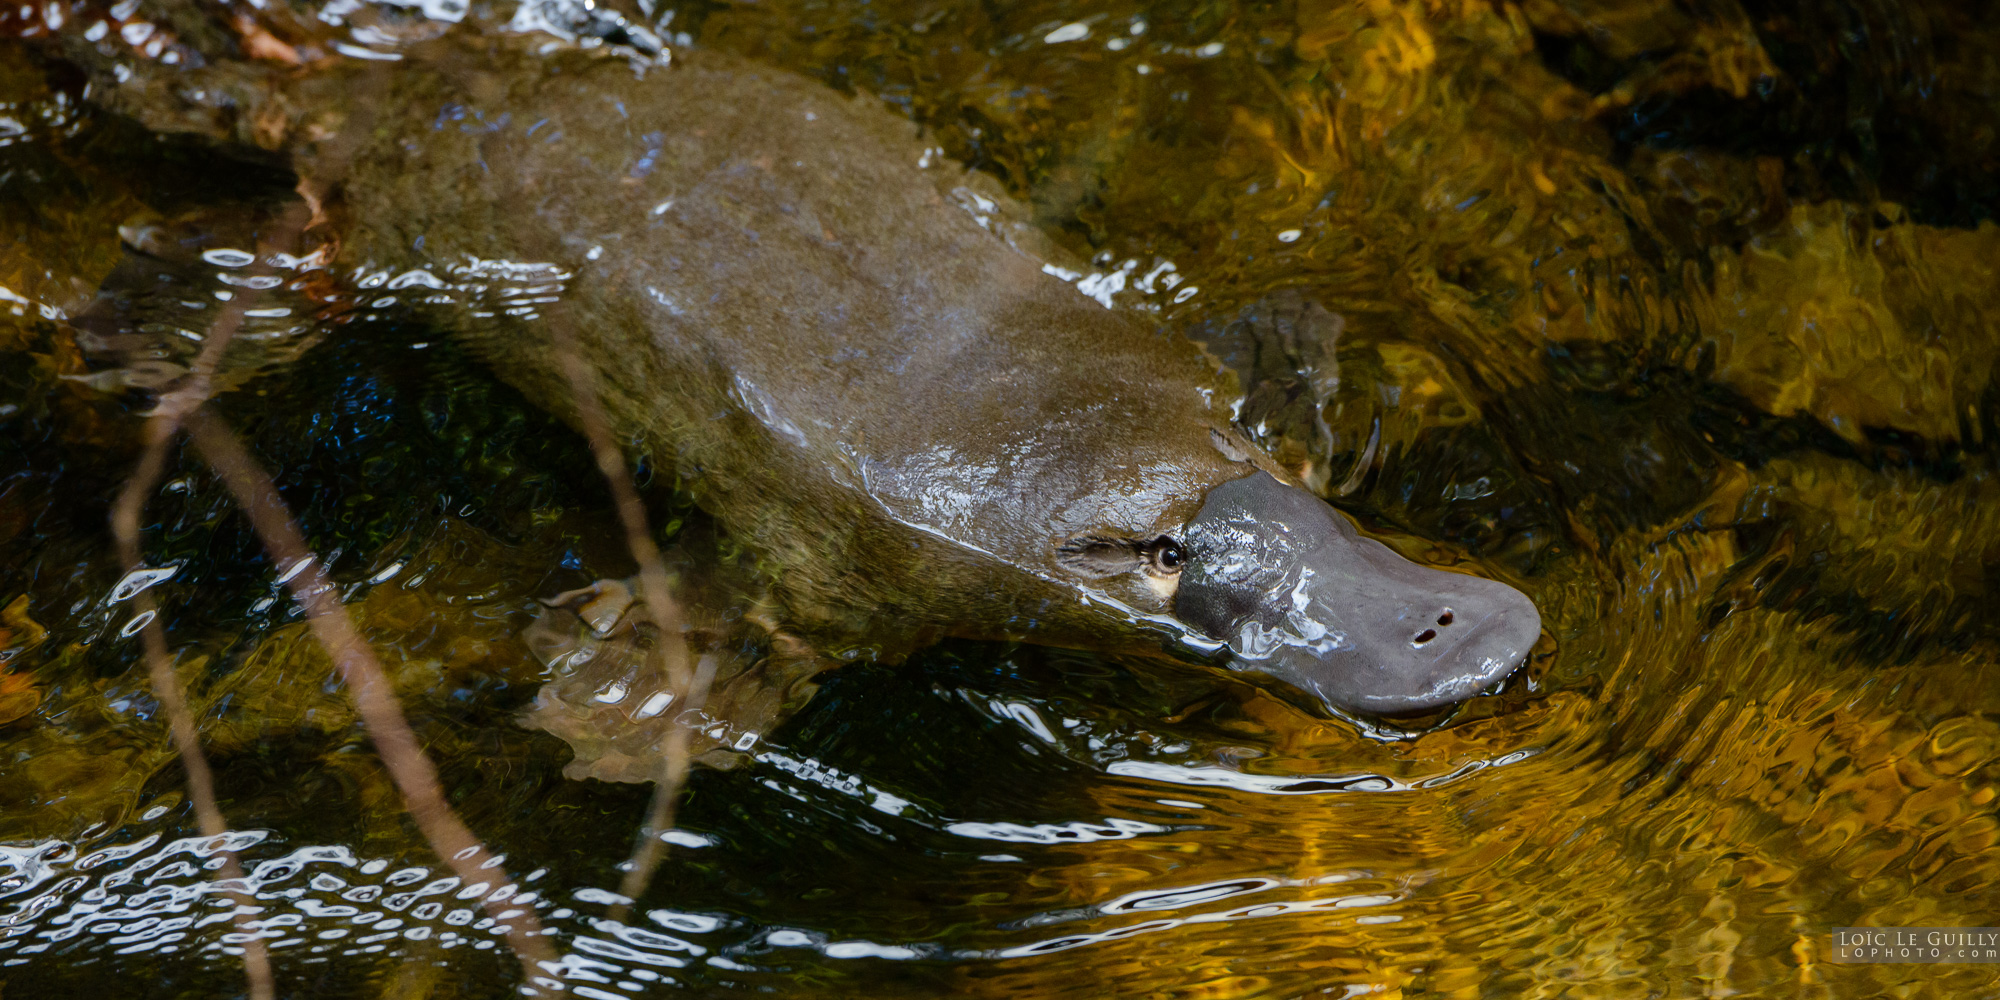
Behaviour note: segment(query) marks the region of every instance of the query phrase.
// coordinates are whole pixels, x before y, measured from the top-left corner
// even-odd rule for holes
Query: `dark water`
[[[1001,177],[1059,243],[1093,263],[1084,291],[1194,334],[1247,376],[1246,422],[1287,462],[1312,462],[1336,503],[1409,555],[1508,576],[1536,596],[1550,639],[1525,676],[1410,739],[1305,715],[1283,699],[1200,670],[1027,647],[949,643],[902,663],[843,666],[798,716],[690,784],[666,866],[626,921],[608,918],[647,789],[563,778],[569,748],[514,721],[549,675],[518,638],[543,596],[630,570],[603,485],[578,438],[498,384],[440,334],[392,315],[353,322],[221,400],[333,569],[466,823],[506,858],[509,885],[465,886],[429,853],[253,535],[200,462],[179,454],[147,517],[146,563],[175,571],[154,588],[235,832],[227,845],[199,837],[138,649],[105,514],[138,453],[142,398],[94,386],[67,324],[121,264],[120,225],[222,233],[286,197],[279,165],[150,134],[89,106],[82,80],[33,37],[0,43],[0,708],[0,974],[7,996],[240,994],[240,936],[204,867],[240,848],[283,994],[334,997],[508,996],[521,981],[478,898],[535,907],[566,957],[541,987],[586,996],[1504,997],[1535,996],[2000,996],[1989,965],[1833,965],[1826,935],[1834,926],[1999,924],[2000,484],[1995,484],[2000,242],[2000,21],[1977,4],[1592,2],[1201,5],[760,2],[652,10],[669,43],[730,49],[884,97],[931,127],[946,154]],[[498,30],[514,9],[339,5],[313,11],[373,52],[463,15],[461,30]],[[736,558],[666,478],[639,470],[653,517],[685,557]],[[59,6],[7,12],[6,36],[87,30],[106,10]],[[1319,440],[1302,366],[1327,351],[1339,366]],[[176,14],[124,6],[111,41],[146,59],[144,23]],[[152,290],[161,307],[221,285],[218,266]]]

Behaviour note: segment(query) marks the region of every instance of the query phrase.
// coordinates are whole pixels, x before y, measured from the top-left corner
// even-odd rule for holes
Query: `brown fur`
[[[570,275],[544,317],[483,317],[462,306],[433,310],[507,380],[554,413],[574,415],[548,323],[566,323],[601,386],[614,430],[696,485],[703,505],[762,556],[789,622],[821,635],[852,634],[903,647],[938,635],[1027,636],[1059,645],[1157,647],[1138,618],[1165,614],[1166,599],[1139,574],[1095,580],[1064,569],[1058,547],[1077,535],[1154,538],[1184,525],[1211,486],[1246,474],[1257,456],[1228,425],[1235,382],[1193,347],[1103,308],[1042,269],[1041,250],[988,181],[947,164],[927,168],[917,128],[867,96],[846,98],[814,82],[721,54],[680,51],[669,69],[581,51],[529,55],[523,41],[471,37],[409,50],[407,60],[289,76],[218,67],[204,98],[137,89],[126,105],[158,126],[242,132],[282,108],[296,165],[311,185],[337,194],[343,275],[447,270],[472,258],[548,264]]]

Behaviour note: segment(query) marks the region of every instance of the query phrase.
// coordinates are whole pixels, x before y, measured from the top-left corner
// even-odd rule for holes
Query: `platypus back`
[[[1236,665],[1277,674],[1335,706],[1390,713],[1428,708],[1472,695],[1518,666],[1540,629],[1532,604],[1514,590],[1416,566],[1371,549],[1285,540],[1353,538],[1352,528],[1242,439],[1230,422],[1235,385],[1191,344],[1161,335],[1084,297],[1008,237],[1007,208],[988,184],[932,162],[914,127],[867,97],[848,99],[810,81],[717,53],[682,52],[664,69],[601,51],[531,52],[525,39],[462,35],[410,48],[395,64],[350,62],[286,79],[224,74],[227,85],[134,92],[125,106],[153,123],[218,122],[215,105],[235,105],[234,129],[274,134],[340,222],[339,271],[370,290],[370,308],[427,308],[533,400],[566,417],[575,412],[552,324],[562,324],[600,386],[616,432],[695,485],[705,508],[764,556],[790,624],[814,635],[863,635],[892,649],[939,635],[1014,636],[1063,645],[1158,650],[1162,640],[1232,653]],[[1218,489],[1253,482],[1243,497]]]

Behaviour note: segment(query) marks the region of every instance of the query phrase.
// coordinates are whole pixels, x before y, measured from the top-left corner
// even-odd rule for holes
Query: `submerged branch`
[[[218,474],[250,521],[274,565],[285,568],[287,588],[306,615],[311,630],[331,658],[384,765],[403,798],[405,808],[437,854],[468,887],[507,880],[502,858],[488,850],[458,817],[444,797],[436,772],[404,717],[385,671],[360,633],[266,473],[222,420],[205,409],[190,413],[184,422],[191,440],[207,465]],[[555,960],[554,950],[543,934],[531,907],[511,905],[484,892],[481,905],[506,932],[506,939],[531,979],[539,964]]]
[[[165,472],[168,448],[184,429],[207,464],[223,479],[274,563],[296,569],[316,561],[268,477],[228,427],[205,409],[227,350],[242,325],[253,296],[245,294],[226,299],[187,374],[160,396],[147,422],[142,456],[113,504],[110,521],[126,573],[143,568],[140,536],[145,504]],[[406,809],[432,847],[468,887],[490,880],[508,882],[502,859],[485,848],[457,816],[444,797],[437,774],[400,711],[388,679],[319,565],[310,572],[292,572],[286,583],[343,680],[384,765],[402,795]],[[186,773],[189,794],[203,835],[214,838],[230,829],[215,799],[213,774],[200,747],[199,730],[186,704],[153,596],[143,590],[132,598],[138,614],[147,617],[142,637],[151,683],[168,719],[172,742]],[[482,905],[501,928],[529,979],[556,956],[530,906],[510,906],[486,893]],[[276,992],[267,948],[245,923],[256,908],[253,896],[232,888],[235,927],[248,937],[243,956],[250,1000],[272,1000]],[[321,186],[301,181],[300,196],[276,221],[267,244],[287,245],[321,220]],[[323,159],[327,176],[341,177],[357,135],[366,135],[370,117],[363,113],[345,142],[330,143]],[[234,853],[225,851],[217,880],[242,884],[244,874]],[[269,254],[258,253],[250,275],[272,271]],[[380,87],[373,79],[363,89]]]
[[[142,641],[152,689],[167,718],[171,740],[185,772],[189,799],[193,806],[201,834],[213,840],[229,833],[228,824],[217,803],[212,773],[201,747],[199,733],[172,665],[172,658],[152,593],[143,590],[132,598],[137,616],[143,616]],[[138,525],[144,501],[163,471],[166,441],[173,435],[169,426],[164,435],[155,435],[159,447],[150,446],[117,501],[112,519],[122,564],[127,574],[141,569]],[[232,888],[227,892],[234,905],[232,924],[245,938],[242,957],[250,1000],[274,1000],[275,988],[268,953],[262,940],[248,924],[249,915],[257,911],[256,899],[247,892]],[[243,885],[244,873],[234,851],[222,850],[223,863],[214,874],[218,883]],[[171,421],[155,416],[148,429],[158,428]]]
[[[643,602],[660,635],[650,654],[673,694],[674,718],[685,719],[702,708],[716,668],[713,656],[703,656],[698,669],[690,670],[683,613],[671,594],[663,557],[651,534],[645,511],[623,454],[609,432],[594,373],[581,359],[566,324],[558,317],[551,322],[557,350],[571,385],[580,424],[611,492],[630,552],[638,566]],[[690,725],[684,721],[669,726],[646,822],[640,830],[618,892],[627,900],[636,900],[646,891],[663,857],[662,836],[673,827],[675,807],[690,770]],[[628,915],[630,903],[618,903],[608,912],[611,919],[622,922]]]
[[[188,414],[202,406],[213,392],[213,380],[228,346],[243,322],[249,299],[240,295],[224,303],[187,375],[159,399],[145,426],[145,444],[141,458],[113,504],[110,520],[122,567],[128,575],[142,568],[141,529],[144,507],[164,473],[168,449]],[[136,614],[144,618],[142,643],[151,685],[168,720],[171,741],[185,773],[190,801],[203,835],[212,839],[225,835],[230,828],[215,798],[213,775],[200,745],[199,733],[172,665],[172,659],[156,600],[143,589],[133,597]],[[275,989],[267,948],[248,925],[248,915],[257,909],[253,896],[231,889],[233,926],[246,936],[243,959],[250,1000],[273,1000]],[[281,243],[303,230],[308,218],[303,206],[293,206],[279,221],[274,234]],[[243,884],[244,873],[234,852],[224,850],[216,877],[219,882]],[[271,269],[262,263],[253,273]]]

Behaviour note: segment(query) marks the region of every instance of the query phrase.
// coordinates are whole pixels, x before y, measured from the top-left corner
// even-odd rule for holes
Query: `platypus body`
[[[1510,586],[1409,563],[1368,538],[1253,448],[1230,421],[1238,386],[1193,344],[1155,332],[1049,274],[989,182],[937,163],[914,126],[876,102],[720,53],[679,49],[666,67],[578,49],[538,54],[519,38],[451,37],[406,50],[399,63],[348,62],[286,78],[256,70],[214,76],[199,88],[165,79],[123,106],[156,126],[271,137],[275,123],[300,175],[330,191],[342,276],[434,315],[531,400],[573,421],[577,410],[558,350],[560,328],[593,373],[615,434],[691,483],[716,520],[762,555],[787,618],[806,633],[909,644],[940,636],[1012,637],[1061,646],[1147,650],[1175,641],[1295,685],[1331,708],[1395,715],[1472,697],[1518,667],[1540,634],[1535,606]],[[504,302],[458,295],[481,281],[512,285]]]

